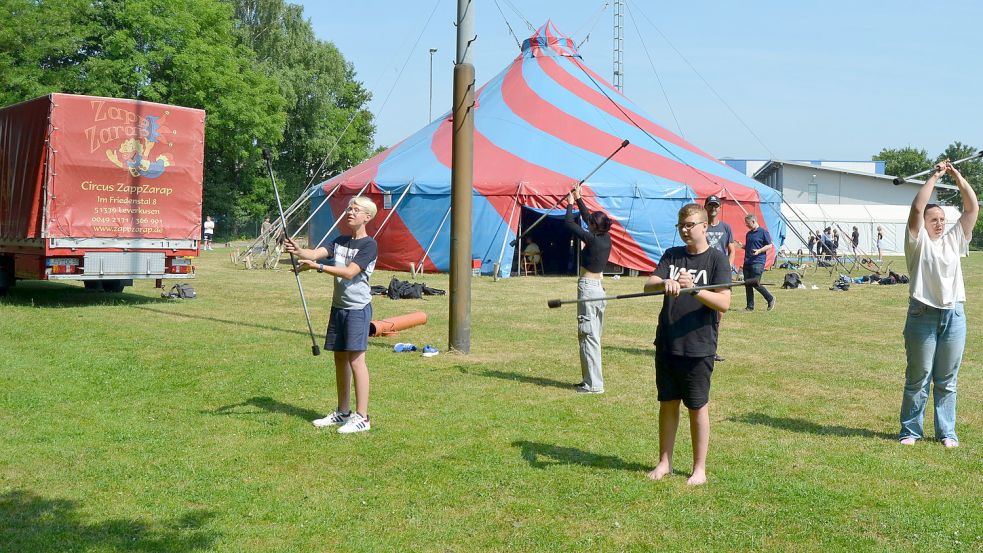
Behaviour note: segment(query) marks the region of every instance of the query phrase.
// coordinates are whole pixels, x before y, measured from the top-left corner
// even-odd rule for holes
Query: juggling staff
[[[314,356],[320,356],[320,350],[315,337],[303,289],[297,268],[297,263],[294,254],[290,252],[290,258],[301,300],[308,327],[312,345],[311,349]],[[283,209],[271,162],[270,154],[268,149],[264,148],[262,151],[262,155],[267,165],[274,191],[279,213],[280,221],[285,233],[287,228]]]
[[[510,242],[510,246],[515,246],[548,216],[550,212],[558,206],[566,196],[565,195],[559,199],[548,209],[544,212],[542,216],[529,226],[525,231]],[[589,174],[578,182],[574,187],[572,187],[569,193],[573,192],[595,173],[619,152],[630,144],[629,140],[625,139],[615,151],[606,158]]]
[[[915,178],[926,175],[936,173],[938,165],[936,164],[930,169],[905,177],[898,177],[893,180],[893,184],[897,186],[903,184],[909,179]],[[954,166],[975,159],[983,159],[983,149],[976,154],[954,161],[949,162],[949,165]]]
[[[570,300],[550,299],[547,303],[548,307],[552,309],[561,307],[563,304],[580,303],[595,301],[601,301],[625,299],[643,297],[665,295],[665,290],[654,292],[646,292],[627,294],[597,298]],[[753,286],[759,283],[759,279],[749,279],[744,281],[735,281],[728,284],[719,284],[686,288],[681,289],[679,293],[694,293],[703,290],[710,290],[740,286],[749,285]]]

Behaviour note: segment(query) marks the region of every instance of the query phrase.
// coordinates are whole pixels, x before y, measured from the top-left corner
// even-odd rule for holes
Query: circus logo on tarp
[[[115,166],[128,171],[133,177],[157,178],[165,172],[166,168],[174,164],[173,155],[165,150],[173,146],[173,142],[169,138],[178,133],[165,125],[169,111],[164,111],[162,115],[140,115],[128,109],[102,101],[95,100],[90,103],[94,111],[94,120],[97,124],[85,129],[91,152],[104,148],[106,156]]]

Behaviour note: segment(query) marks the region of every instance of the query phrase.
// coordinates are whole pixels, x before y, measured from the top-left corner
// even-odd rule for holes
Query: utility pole
[[[428,119],[427,124],[433,121],[432,114],[432,108],[433,86],[433,55],[437,52],[437,48],[429,48],[430,60],[430,75],[429,84],[430,82],[429,91],[429,104]]]
[[[474,0],[458,0],[457,29],[457,50],[454,70],[452,111],[451,226],[449,317],[449,349],[466,354],[470,353],[470,326],[472,259],[472,238],[474,99],[475,73],[470,48],[476,37],[474,33]]]
[[[613,81],[613,85],[619,92],[623,93],[624,81],[623,83],[624,71],[624,64],[623,60],[624,48],[624,5],[623,0],[614,0],[614,18]]]

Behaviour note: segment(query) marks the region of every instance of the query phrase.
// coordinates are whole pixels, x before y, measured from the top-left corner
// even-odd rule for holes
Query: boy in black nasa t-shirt
[[[708,216],[704,208],[696,204],[688,204],[679,211],[677,228],[685,246],[671,248],[664,253],[655,272],[645,284],[645,292],[665,291],[663,306],[659,316],[655,342],[656,350],[655,362],[658,397],[660,404],[659,427],[660,458],[657,467],[648,474],[649,478],[659,480],[672,471],[672,454],[680,416],[680,401],[688,408],[693,446],[693,470],[687,484],[698,485],[706,482],[706,460],[709,436],[709,419],[708,406],[710,382],[718,336],[718,313],[726,312],[730,304],[730,289],[726,287],[687,293],[686,288],[719,284],[727,286],[732,282],[729,260],[720,250],[710,247],[706,238]]]

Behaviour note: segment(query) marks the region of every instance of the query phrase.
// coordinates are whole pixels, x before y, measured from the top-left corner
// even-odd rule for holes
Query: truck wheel
[[[0,257],[0,296],[5,296],[11,287],[15,284],[15,280],[13,266],[13,259],[9,257]]]
[[[119,293],[123,291],[125,285],[123,280],[106,280],[102,282],[102,287],[105,292],[112,293]]]
[[[83,282],[86,290],[103,290],[103,282],[96,280],[87,280]]]

